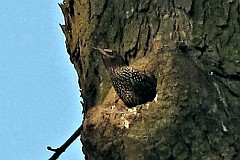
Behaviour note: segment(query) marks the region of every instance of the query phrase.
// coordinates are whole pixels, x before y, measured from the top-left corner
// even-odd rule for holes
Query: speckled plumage
[[[129,108],[140,104],[143,104],[154,99],[156,92],[157,81],[155,77],[143,71],[131,68],[125,62],[123,58],[120,54],[114,52],[110,52],[110,50],[96,48],[102,55],[105,66],[107,69],[109,73],[115,90],[119,96]]]

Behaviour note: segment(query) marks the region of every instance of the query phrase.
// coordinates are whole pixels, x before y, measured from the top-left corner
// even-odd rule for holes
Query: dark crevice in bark
[[[236,81],[240,81],[240,76],[236,74],[237,75],[226,75],[222,73],[224,72],[221,73],[216,71],[212,71],[214,75],[217,75],[219,77],[232,80]]]
[[[140,13],[149,12],[150,5],[152,0],[147,0],[145,1],[139,1],[137,11]]]
[[[101,24],[102,20],[102,18],[105,16],[103,16],[106,11],[108,4],[109,0],[104,0],[103,6],[100,13],[98,14],[100,15],[96,15],[97,17],[98,22],[100,22]]]
[[[79,44],[80,46],[80,41],[78,40],[80,40],[78,37],[77,42],[75,45],[74,49],[71,54],[70,59],[72,63],[79,60],[80,58],[80,54],[81,50],[80,52],[80,48]],[[80,71],[81,75],[82,73],[82,67],[81,63],[79,63]]]
[[[123,41],[123,35],[125,34],[123,34],[125,23],[123,19],[119,19],[119,29],[117,33],[119,33],[117,35],[120,43],[121,42]],[[122,47],[120,45],[119,43],[119,47]],[[116,37],[116,39],[117,39],[117,38]],[[120,49],[119,48],[119,50],[120,50]]]
[[[69,12],[71,17],[74,17],[74,12],[75,14],[74,7],[74,0],[69,0]]]
[[[196,0],[192,0],[192,3],[190,9],[188,13],[189,16],[192,17],[194,16],[195,8],[194,8],[196,4],[196,1],[195,3]]]
[[[236,16],[238,24],[240,24],[240,3],[238,3],[237,8],[237,18]]]
[[[229,45],[230,45],[232,39],[235,34],[235,27],[233,27],[233,29],[232,34],[229,30],[229,34],[226,44]]]
[[[212,71],[212,75],[213,73],[214,77],[215,75],[219,83],[220,82],[223,86],[224,84],[224,87],[228,90],[231,95],[238,98],[239,96],[240,98],[240,95],[231,89],[224,81],[229,81],[229,80],[233,81],[238,82],[240,81],[240,76],[236,75],[224,75],[221,73],[216,71]]]
[[[205,4],[206,4],[206,1],[204,1],[203,4],[203,11],[204,9],[203,13],[202,22],[202,26],[204,27],[206,22],[209,10],[208,9]]]
[[[151,28],[149,24],[149,18],[147,18],[147,25],[148,31],[147,32],[147,36],[146,40],[147,40],[145,49],[144,50],[144,56],[145,56],[150,47],[151,35],[152,35],[151,30]]]
[[[107,8],[108,6],[109,0],[105,0],[103,6],[102,11],[100,15],[101,15],[102,15]],[[101,16],[101,17],[102,17],[103,16]]]
[[[93,17],[92,16],[92,9],[91,5],[92,5],[91,1],[88,1],[88,9],[89,7],[88,11],[89,15],[88,16],[88,21],[92,22],[91,21]]]

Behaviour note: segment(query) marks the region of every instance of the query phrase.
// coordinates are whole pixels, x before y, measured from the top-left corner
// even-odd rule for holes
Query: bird
[[[103,62],[109,74],[114,88],[117,94],[127,107],[134,107],[138,105],[144,104],[154,99],[156,95],[157,80],[154,75],[152,75],[144,71],[137,69],[135,69],[129,66],[121,55],[121,54],[117,52],[110,49],[103,49],[94,47],[92,48],[100,52],[102,56]]]

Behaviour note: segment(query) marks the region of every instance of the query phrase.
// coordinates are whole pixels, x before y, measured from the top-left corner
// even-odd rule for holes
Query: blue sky
[[[48,159],[53,153],[46,150],[46,146],[58,147],[78,128],[82,121],[82,117],[77,76],[72,64],[70,63],[68,54],[66,53],[64,36],[58,24],[64,23],[61,11],[57,4],[60,0],[48,0],[44,1],[36,0],[24,0],[20,1],[6,0],[1,0],[0,11],[0,94],[0,154],[1,160],[29,160],[27,159],[41,160]],[[74,143],[58,160],[68,160],[83,159],[80,142],[78,139]]]

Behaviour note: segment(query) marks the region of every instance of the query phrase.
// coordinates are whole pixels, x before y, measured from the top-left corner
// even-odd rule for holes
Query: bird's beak
[[[93,47],[93,49],[95,49],[99,51],[102,55],[107,56],[109,57],[110,55],[106,52],[112,52],[112,50],[108,49],[104,49]]]

